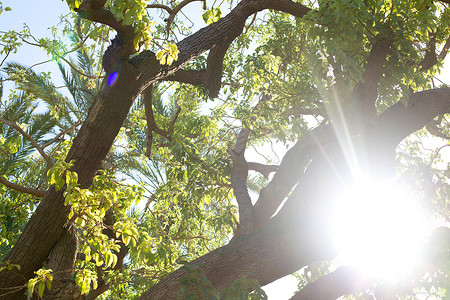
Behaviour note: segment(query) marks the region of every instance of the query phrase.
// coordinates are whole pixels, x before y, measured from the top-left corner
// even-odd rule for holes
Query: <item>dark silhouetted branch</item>
[[[446,41],[446,42],[439,55],[438,56],[438,60],[443,60],[446,56],[448,52],[448,51],[450,48],[450,36],[449,36]]]
[[[278,170],[279,166],[277,165],[267,165],[254,162],[247,162],[249,170],[253,170],[258,172],[261,173],[267,180],[270,173],[275,172]]]
[[[348,267],[340,267],[331,273],[320,278],[309,284],[304,288],[295,294],[290,300],[334,300],[342,296],[354,293],[363,287],[362,276],[354,268]]]
[[[436,116],[450,112],[450,88],[446,87],[447,88],[442,88],[427,90],[415,93],[411,95],[407,106],[405,106],[400,101],[390,107],[383,113],[379,116],[378,127],[381,135],[384,136],[389,137],[389,144],[396,145],[410,134],[422,128],[428,123],[432,121]]]
[[[300,138],[296,144],[286,153],[277,171],[269,184],[261,190],[259,197],[254,207],[254,215],[255,229],[263,226],[275,212],[279,206],[292,189],[303,176],[306,167],[313,157],[313,154],[318,145],[324,144],[334,140],[334,134],[330,127],[320,126],[308,134]]]

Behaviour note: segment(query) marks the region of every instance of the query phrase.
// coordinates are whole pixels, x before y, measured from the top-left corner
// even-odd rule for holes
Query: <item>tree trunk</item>
[[[126,62],[116,65],[120,77],[114,86],[108,86],[106,78],[103,83],[101,90],[89,111],[88,116],[74,141],[65,161],[75,160],[72,170],[78,173],[79,183],[82,189],[89,187],[103,160],[110,148],[125,119],[134,100],[141,92],[137,78],[136,69]],[[15,269],[10,271],[5,270],[0,273],[0,290],[5,288],[18,287],[25,284],[29,278],[34,277],[34,272],[43,266],[43,262],[47,259],[52,249],[61,237],[67,226],[67,217],[71,209],[70,206],[64,206],[63,189],[57,191],[51,186],[36,209],[10,253],[5,257],[5,261],[9,260],[11,264],[20,264],[20,270]],[[21,292],[10,294],[4,299],[16,299]]]

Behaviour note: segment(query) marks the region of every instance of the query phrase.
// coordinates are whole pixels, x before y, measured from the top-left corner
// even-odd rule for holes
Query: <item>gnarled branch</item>
[[[177,109],[174,115],[169,124],[168,131],[159,128],[156,123],[154,118],[152,104],[152,100],[153,84],[150,84],[144,91],[142,94],[144,104],[145,114],[147,122],[147,149],[145,155],[150,158],[152,144],[153,136],[152,132],[156,133],[163,136],[170,142],[172,141],[171,133],[172,133],[174,129],[174,125],[181,111],[181,108],[176,102],[175,105]]]

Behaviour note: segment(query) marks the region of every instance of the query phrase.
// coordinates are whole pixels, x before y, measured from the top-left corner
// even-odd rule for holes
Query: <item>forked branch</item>
[[[147,5],[147,8],[158,8],[166,10],[169,14],[169,18],[166,19],[167,24],[166,25],[166,31],[168,32],[170,31],[170,27],[175,17],[180,10],[187,5],[192,2],[198,1],[205,2],[205,0],[184,0],[180,3],[174,8],[173,9],[168,6],[161,4],[151,4]]]
[[[84,0],[80,6],[81,7],[74,9],[82,18],[103,24],[104,24],[112,28],[117,32],[121,45],[121,56],[128,58],[128,56],[136,52],[133,44],[134,34],[134,28],[131,26],[122,24],[122,22],[117,21],[113,14],[108,10],[104,8],[105,0]]]
[[[328,142],[334,139],[334,134],[330,127],[320,126],[309,134],[301,137],[295,145],[287,152],[274,176],[267,186],[262,189],[254,208],[255,229],[263,226],[276,211],[285,198],[299,181],[304,174],[306,167],[313,157],[314,150],[319,146]]]
[[[146,135],[147,139],[147,149],[145,155],[150,158],[153,136],[153,132],[165,137],[170,143],[172,140],[171,134],[173,133],[175,123],[181,111],[181,108],[176,102],[175,105],[177,109],[174,115],[169,124],[168,131],[159,128],[156,123],[154,117],[152,103],[153,84],[150,84],[144,91],[142,94],[144,104],[145,114],[147,122],[147,131]]]

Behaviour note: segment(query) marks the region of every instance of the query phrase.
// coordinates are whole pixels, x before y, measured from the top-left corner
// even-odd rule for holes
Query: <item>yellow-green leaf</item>
[[[38,288],[38,293],[40,297],[42,297],[45,289],[45,284],[44,282],[40,282]]]

